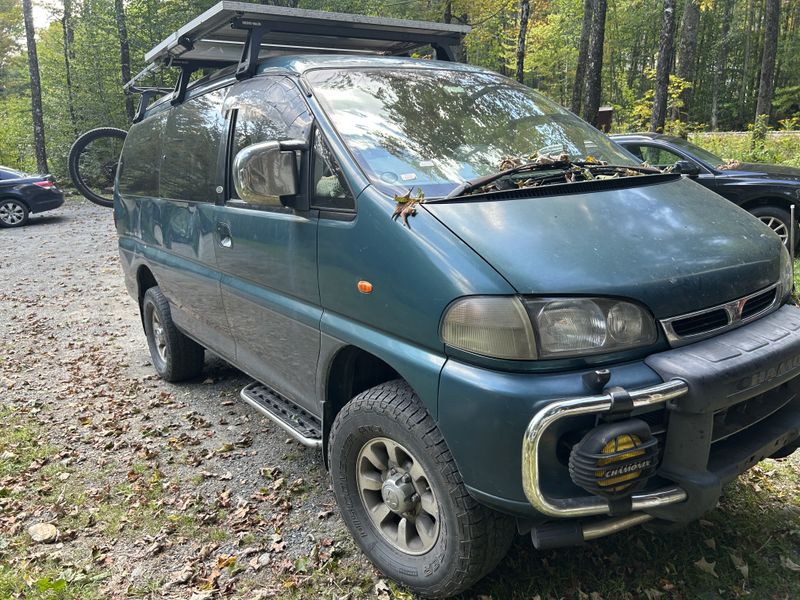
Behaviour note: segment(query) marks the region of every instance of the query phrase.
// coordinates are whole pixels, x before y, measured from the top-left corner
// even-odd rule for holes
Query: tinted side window
[[[624,144],[624,148],[630,152],[644,163],[645,159],[643,153],[643,147],[639,145],[635,144]]]
[[[160,195],[166,198],[189,201],[214,202],[217,196],[215,189],[221,182],[217,166],[221,139],[223,134],[224,124],[222,106],[224,90],[215,90],[200,96],[189,100],[171,109],[163,144],[164,161],[162,167],[160,187]]]
[[[311,204],[313,208],[340,210],[352,210],[355,206],[354,199],[341,170],[335,158],[321,132],[315,128],[314,139],[314,152],[312,176],[312,195]]]
[[[124,194],[158,197],[159,174],[161,161],[161,140],[167,113],[162,112],[149,117],[140,123],[133,125],[127,135],[124,146],[119,175],[119,191]]]
[[[258,77],[238,84],[225,101],[226,110],[236,109],[231,160],[244,148],[257,142],[292,139],[306,139],[312,121],[312,117],[300,92],[292,81],[284,77]],[[231,189],[231,196],[236,197],[235,190]]]
[[[650,165],[663,167],[671,165],[680,160],[684,160],[681,156],[666,149],[652,146],[642,146],[642,153],[645,159]]]

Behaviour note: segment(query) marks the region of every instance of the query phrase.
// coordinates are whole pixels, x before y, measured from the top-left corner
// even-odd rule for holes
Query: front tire
[[[12,228],[24,226],[29,221],[29,208],[22,202],[12,198],[0,199],[0,227]]]
[[[142,302],[142,317],[153,366],[161,378],[169,382],[177,382],[197,377],[202,372],[204,361],[204,348],[180,332],[173,323],[168,302],[158,286],[147,289]]]
[[[440,431],[412,389],[404,381],[392,381],[367,390],[353,399],[337,415],[330,434],[329,457],[333,486],[343,519],[358,545],[376,567],[389,577],[428,597],[447,597],[466,590],[493,569],[506,554],[516,532],[513,519],[478,504],[468,493],[454,460]]]

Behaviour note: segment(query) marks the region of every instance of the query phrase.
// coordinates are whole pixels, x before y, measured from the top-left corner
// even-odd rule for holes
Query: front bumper
[[[783,306],[780,310],[741,328],[689,346],[652,355],[644,362],[664,380],[663,384],[628,390],[634,407],[663,404],[667,411],[667,425],[661,462],[655,480],[660,484],[658,488],[634,495],[622,511],[633,524],[648,521],[642,515],[673,522],[692,521],[716,505],[723,485],[758,462],[797,440],[800,434],[800,308]],[[548,429],[562,419],[583,414],[601,414],[611,409],[611,394],[603,394],[555,401],[536,413],[528,425],[524,438],[522,456],[523,489],[531,505],[540,513],[549,517],[584,517],[596,515],[620,515],[620,506],[597,496],[553,497],[545,493],[539,458]]]

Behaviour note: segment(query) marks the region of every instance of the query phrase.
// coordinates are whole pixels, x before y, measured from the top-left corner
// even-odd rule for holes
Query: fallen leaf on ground
[[[795,572],[800,572],[800,565],[799,565],[787,557],[781,556],[781,565],[785,568]]]
[[[715,562],[708,562],[704,557],[700,557],[702,558],[694,563],[697,568],[711,575],[716,578],[718,577],[715,571]]]

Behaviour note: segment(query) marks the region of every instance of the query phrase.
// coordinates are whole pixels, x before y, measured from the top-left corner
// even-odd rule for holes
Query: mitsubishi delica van
[[[176,32],[147,55],[148,70],[128,88],[143,94],[137,120],[126,137],[117,175],[114,212],[126,285],[139,308],[154,367],[161,377],[174,382],[199,376],[207,349],[253,378],[240,397],[307,446],[321,448],[343,519],[360,548],[382,572],[424,596],[445,597],[466,589],[494,568],[518,533],[529,535],[539,550],[572,545],[637,526],[669,531],[714,510],[723,486],[766,457],[786,456],[797,448],[800,431],[800,310],[792,303],[792,260],[778,236],[753,216],[683,176],[648,168],[596,130],[543,96],[500,75],[451,60],[466,27],[352,16],[223,2]],[[180,68],[175,90],[144,89],[140,82],[159,67]],[[423,46],[434,58],[409,58]]]

